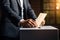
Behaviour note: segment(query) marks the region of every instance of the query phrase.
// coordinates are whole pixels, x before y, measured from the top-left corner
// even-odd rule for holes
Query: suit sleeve
[[[18,25],[19,20],[20,22],[21,17],[18,15],[17,14],[10,6],[10,1],[8,0],[3,0],[2,3],[2,9],[3,7],[2,11],[3,9],[6,13],[3,14],[6,15],[12,22],[13,23],[16,25]]]
[[[36,17],[36,16],[33,9],[32,9],[30,4],[28,0],[26,1],[28,1],[27,5],[28,3],[28,9],[27,7],[28,10],[27,15],[28,13],[28,17],[34,19],[35,21]]]

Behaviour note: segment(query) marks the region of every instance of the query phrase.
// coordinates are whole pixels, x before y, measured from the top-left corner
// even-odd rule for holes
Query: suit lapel
[[[21,0],[16,0],[19,6],[21,7],[21,3],[19,1]],[[24,0],[23,1],[23,7],[25,3],[24,4]]]
[[[21,5],[20,0],[16,0],[19,6],[21,7]]]

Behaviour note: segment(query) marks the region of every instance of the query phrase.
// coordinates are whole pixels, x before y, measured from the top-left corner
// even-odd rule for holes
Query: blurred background
[[[47,13],[48,14],[45,19],[46,20],[46,24],[44,25],[48,25],[53,26],[59,29],[60,30],[60,0],[35,0],[37,1],[33,0],[30,0],[31,5],[37,16],[40,14],[38,13]],[[59,36],[60,39],[60,34]],[[60,33],[60,31],[58,32]]]
[[[38,13],[47,13],[48,14],[45,20],[46,20],[46,24],[44,25],[50,25],[56,27],[60,29],[60,0],[36,0],[36,1],[34,0],[30,0],[31,5],[37,16],[40,14]]]

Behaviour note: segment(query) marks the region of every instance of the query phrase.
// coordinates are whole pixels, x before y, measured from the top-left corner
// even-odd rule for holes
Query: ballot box
[[[43,26],[40,28],[20,28],[20,40],[59,40],[59,29],[52,26]]]

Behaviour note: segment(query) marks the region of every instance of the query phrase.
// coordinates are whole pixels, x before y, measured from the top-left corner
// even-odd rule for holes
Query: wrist
[[[24,20],[25,19],[21,19],[18,24],[20,26],[21,26]]]

